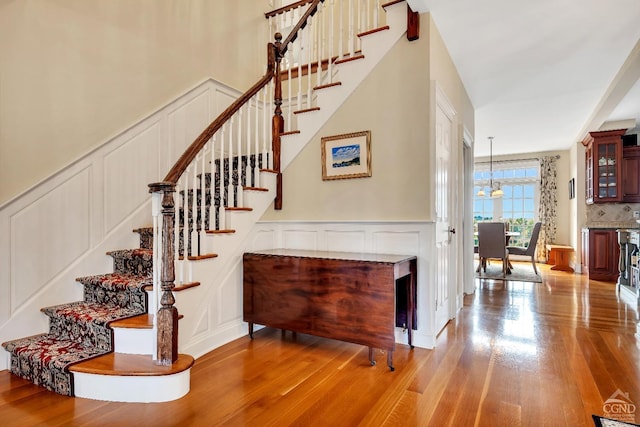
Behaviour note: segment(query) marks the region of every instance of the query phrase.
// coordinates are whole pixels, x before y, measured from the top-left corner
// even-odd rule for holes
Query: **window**
[[[520,161],[493,162],[493,183],[495,187],[498,183],[504,192],[503,196],[499,198],[492,198],[488,196],[491,179],[489,163],[476,163],[474,174],[474,230],[478,221],[502,221],[508,224],[511,231],[519,232],[520,236],[510,238],[509,246],[526,246],[530,238],[533,228],[538,216],[539,188],[539,166],[537,160],[524,160]],[[483,187],[487,195],[478,197],[477,193]],[[477,245],[477,240],[473,243]]]

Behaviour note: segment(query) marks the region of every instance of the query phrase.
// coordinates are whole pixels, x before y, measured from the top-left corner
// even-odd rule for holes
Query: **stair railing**
[[[361,58],[359,34],[381,26],[380,0],[302,0],[266,14],[270,34],[275,33],[275,41],[267,44],[267,69],[265,75],[218,116],[196,139],[181,156],[161,182],[150,184],[154,233],[154,290],[151,304],[156,332],[156,353],[154,357],[158,364],[171,365],[178,358],[178,315],[173,294],[175,283],[186,284],[193,282],[191,263],[200,259],[214,257],[203,236],[210,234],[233,232],[227,228],[227,212],[244,209],[243,190],[249,187],[260,187],[260,170],[276,173],[275,209],[282,209],[282,177],[280,159],[281,136],[296,132],[296,115],[316,110],[314,92],[320,89],[341,84],[334,81],[336,64]],[[283,41],[282,33],[289,33]],[[288,82],[283,92],[283,81]],[[178,195],[177,204],[173,193]]]

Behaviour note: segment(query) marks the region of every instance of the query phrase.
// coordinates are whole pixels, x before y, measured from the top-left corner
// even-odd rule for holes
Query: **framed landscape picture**
[[[368,177],[372,176],[371,165],[371,131],[363,131],[326,137],[321,138],[322,170],[322,179],[327,180],[353,178]]]

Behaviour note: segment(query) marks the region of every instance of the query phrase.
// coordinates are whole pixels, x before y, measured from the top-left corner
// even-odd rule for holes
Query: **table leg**
[[[369,360],[372,366],[375,366],[376,364],[376,362],[374,356],[374,349],[371,347],[369,347]]]
[[[395,371],[395,369],[393,365],[393,352],[392,350],[388,350],[387,355],[387,363],[390,369],[390,371]]]
[[[248,322],[248,330],[250,338],[251,339],[253,339],[254,326],[253,322]]]

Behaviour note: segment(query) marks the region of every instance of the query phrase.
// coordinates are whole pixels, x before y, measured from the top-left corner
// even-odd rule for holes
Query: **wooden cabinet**
[[[369,346],[369,358],[373,365],[373,348],[387,349],[387,363],[393,371],[392,354],[395,348],[396,304],[404,305],[408,342],[411,347],[411,332],[415,327],[416,312],[415,304],[417,257],[410,256],[292,250],[281,249],[275,250],[245,253],[243,257],[243,320],[249,323],[249,334],[253,337],[253,323],[257,324]],[[403,304],[398,302],[398,294],[402,285],[406,300]]]
[[[623,202],[635,203],[640,202],[640,146],[635,146],[631,147],[624,147],[623,151],[622,174]]]
[[[617,233],[615,229],[591,229],[583,229],[583,271],[588,274],[589,279],[604,281],[616,282],[619,274],[618,264],[619,260],[619,246],[617,237]]]
[[[619,202],[623,199],[622,182],[622,157],[623,151],[622,136],[627,130],[619,130],[590,132],[590,137],[583,141],[585,148],[585,170],[586,178],[585,194],[587,203]]]

